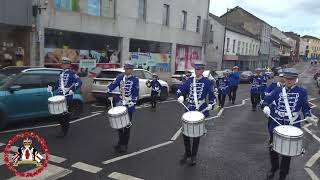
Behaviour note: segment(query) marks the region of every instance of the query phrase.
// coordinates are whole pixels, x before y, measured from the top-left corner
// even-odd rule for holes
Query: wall
[[[226,32],[225,43],[225,54],[230,55],[237,55],[238,45],[238,41],[241,41],[240,52],[239,54],[241,55],[245,55],[258,56],[259,44],[259,40],[243,35],[232,31],[227,30]],[[258,45],[258,48],[253,48],[255,49],[254,52],[249,53],[250,49],[250,43],[256,45]],[[229,51],[228,53],[227,51],[227,38],[230,38]],[[233,52],[233,42],[234,38],[236,41],[235,48],[235,52]],[[242,53],[243,42],[245,42],[244,53]],[[248,43],[248,50],[246,54],[246,51],[246,43]],[[250,50],[253,51],[253,50],[254,49]]]
[[[26,26],[31,26],[32,22],[32,0],[1,0],[0,3],[0,23],[15,25]]]

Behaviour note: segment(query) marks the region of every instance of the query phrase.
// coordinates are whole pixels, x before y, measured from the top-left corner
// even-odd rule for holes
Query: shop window
[[[101,1],[99,0],[88,0],[88,14],[95,16],[100,16],[101,8],[100,10],[101,5]]]
[[[77,8],[75,7],[77,7],[76,0],[55,0],[55,5],[56,9],[67,10],[76,11]]]

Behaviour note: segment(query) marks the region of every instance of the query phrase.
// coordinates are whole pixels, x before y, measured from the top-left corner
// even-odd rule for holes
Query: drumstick
[[[110,102],[111,104],[111,108],[113,108],[113,97],[109,97]]]
[[[283,125],[279,123],[275,118],[270,115],[268,116],[274,121],[280,125]]]
[[[184,103],[180,103],[185,107],[186,110],[190,111],[186,106]]]

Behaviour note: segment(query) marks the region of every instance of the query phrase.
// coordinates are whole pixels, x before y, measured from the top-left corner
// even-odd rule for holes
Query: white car
[[[98,100],[106,100],[108,97],[106,92],[107,86],[115,80],[118,75],[122,74],[125,70],[122,68],[118,68],[116,69],[105,69],[101,71],[99,75],[95,78],[93,80],[92,91],[91,91],[93,96]],[[134,69],[134,70],[133,74],[137,77],[139,78],[139,99],[147,98],[151,97],[151,88],[147,87],[147,81],[152,79],[153,74],[146,70],[142,69]],[[162,80],[159,80],[159,81],[163,88],[160,95],[160,99],[165,101],[168,97],[169,92],[169,88],[168,83]],[[117,94],[121,94],[119,88],[116,88],[113,92],[113,93]]]

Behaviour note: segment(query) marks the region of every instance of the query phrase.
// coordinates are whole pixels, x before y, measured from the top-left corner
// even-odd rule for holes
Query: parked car
[[[248,71],[240,71],[240,82],[243,83],[250,83],[250,81],[251,81],[254,74],[252,73],[254,72]]]
[[[188,73],[192,73],[192,72],[188,70],[184,71],[178,70],[172,75],[171,80],[171,84],[170,88],[172,92],[175,92],[180,86],[183,82],[184,76],[185,78],[185,73],[188,72]]]
[[[52,95],[47,92],[47,85],[55,86],[57,80],[58,80],[61,69],[36,68],[34,69],[28,69],[14,76],[10,79],[0,86],[0,128],[4,128],[7,123],[14,122],[18,120],[34,118],[45,117],[50,116],[48,109],[48,98]],[[79,117],[83,107],[83,99],[80,94],[80,90],[74,93],[73,108],[68,110],[70,111],[72,120]]]
[[[217,78],[222,78],[223,77],[223,73],[226,71],[220,71],[222,70],[218,71],[212,71],[211,75],[212,75],[215,80],[219,79]]]
[[[2,70],[4,71],[8,74],[12,75],[16,75],[27,69],[37,68],[41,68],[41,67],[25,66],[20,66],[22,67],[18,66],[7,66],[9,67],[4,67]]]
[[[118,68],[116,69],[105,69],[101,71],[99,75],[95,78],[93,80],[92,90],[92,94],[97,100],[101,100],[103,101],[107,99],[108,97],[106,92],[107,86],[115,80],[117,76],[125,72],[123,68]],[[133,74],[139,78],[139,99],[147,98],[151,96],[151,88],[147,87],[147,81],[152,79],[153,74],[146,70],[142,69],[134,69]],[[163,87],[160,97],[161,100],[166,100],[168,97],[169,92],[169,88],[168,83],[162,80],[158,80]],[[114,93],[120,94],[120,92],[119,88],[114,89]]]

